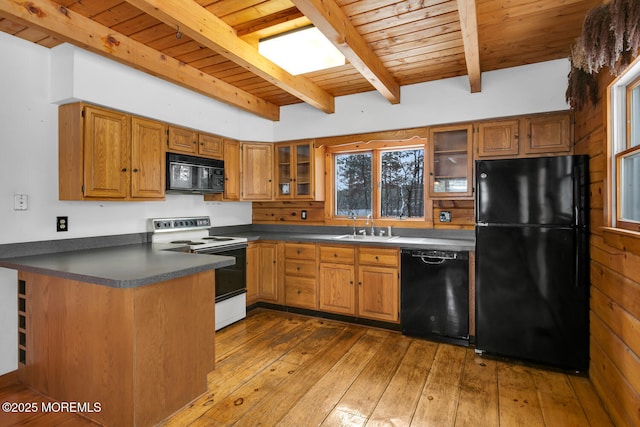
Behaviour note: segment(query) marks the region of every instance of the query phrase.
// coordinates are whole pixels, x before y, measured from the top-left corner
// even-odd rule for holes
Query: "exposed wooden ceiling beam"
[[[476,4],[475,0],[457,0],[459,13],[462,36],[464,47],[468,76],[472,93],[481,91],[481,75],[479,55],[478,30],[476,8]]]
[[[11,0],[13,1],[0,1],[0,15],[23,25],[34,26],[42,31],[55,37],[171,82],[241,109],[271,120],[279,120],[279,107],[227,83],[167,56],[160,52],[110,29],[94,21],[49,0],[32,0],[28,2]]]
[[[335,1],[331,0],[292,0],[293,4],[336,46],[355,68],[392,104],[398,104],[400,100],[400,85],[386,68],[380,59],[372,50]]]
[[[125,0],[129,3],[168,25],[173,25],[186,35],[198,42],[300,99],[327,113],[333,113],[335,109],[334,97],[309,80],[301,76],[294,76],[261,55],[256,48],[238,37],[234,29],[199,4],[192,0]]]

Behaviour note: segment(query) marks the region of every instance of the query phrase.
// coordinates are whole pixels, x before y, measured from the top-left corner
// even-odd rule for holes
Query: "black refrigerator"
[[[563,369],[586,372],[589,361],[589,308],[588,201],[589,191],[588,155],[475,161],[476,193],[476,351],[518,359]]]

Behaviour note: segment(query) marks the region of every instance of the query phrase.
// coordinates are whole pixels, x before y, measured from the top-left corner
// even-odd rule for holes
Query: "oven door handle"
[[[237,244],[234,244],[222,246],[206,248],[204,249],[193,249],[194,253],[199,254],[204,254],[213,255],[239,249],[245,249],[248,245],[245,243],[241,243]]]

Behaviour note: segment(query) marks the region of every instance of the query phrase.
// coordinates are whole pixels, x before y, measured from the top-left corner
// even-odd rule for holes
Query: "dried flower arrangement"
[[[603,67],[607,66],[612,74],[616,75],[630,64],[632,59],[637,56],[640,45],[640,0],[614,0],[594,8],[587,13],[583,24],[582,35],[571,49],[571,70],[568,77],[568,85],[566,97],[572,108],[579,109],[589,100],[595,105],[598,92],[597,74]]]

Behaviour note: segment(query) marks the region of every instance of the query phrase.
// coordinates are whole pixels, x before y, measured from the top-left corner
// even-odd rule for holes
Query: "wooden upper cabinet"
[[[271,200],[273,197],[273,180],[272,176],[273,162],[273,144],[265,143],[241,143],[241,173],[242,177],[241,182],[241,196],[242,200]]]
[[[204,200],[209,201],[235,201],[240,200],[241,188],[241,165],[240,142],[232,139],[223,139],[222,142],[223,149],[222,149],[224,164],[224,189],[223,193],[209,194],[204,194]]]
[[[470,123],[466,124],[436,127],[432,127],[429,132],[430,163],[429,176],[429,194],[432,199],[445,199],[468,198],[472,196],[472,182],[471,178],[472,172],[473,148],[473,127]]]
[[[154,198],[164,198],[166,186],[166,175],[165,170],[166,166],[164,145],[162,143],[166,134],[166,125],[163,123],[136,117],[131,117],[132,132],[131,151],[131,197]]]
[[[223,138],[218,136],[199,132],[195,130],[170,125],[168,131],[168,151],[186,154],[203,157],[223,159]]]
[[[126,114],[80,103],[59,106],[59,200],[155,200],[164,199],[165,171],[164,149],[165,129],[163,124],[148,120],[130,116]]]
[[[519,151],[519,120],[510,120],[483,122],[478,124],[477,141],[477,158],[492,157],[510,157],[517,156]]]
[[[240,200],[240,143],[234,140],[224,139],[223,146],[223,154],[225,173],[224,191],[223,196],[225,200]]]
[[[84,196],[100,198],[123,198],[127,197],[130,180],[130,139],[129,116],[122,113],[87,106],[83,111],[84,123]]]
[[[572,152],[572,138],[570,114],[569,112],[547,114],[523,119],[524,134],[526,135],[526,142],[524,145],[524,154],[566,153]]]
[[[168,133],[168,151],[173,151],[193,155],[197,154],[198,144],[198,133],[194,130],[173,126],[169,126]]]
[[[572,154],[572,139],[571,116],[569,110],[560,112],[546,113],[524,116],[520,116],[502,120],[489,120],[477,123],[476,144],[475,156],[480,159],[503,158],[533,157]]]
[[[215,135],[199,133],[198,138],[198,154],[203,156],[220,159],[223,159],[223,138]]]
[[[312,141],[280,143],[275,144],[275,177],[276,181],[275,192],[276,199],[320,200],[324,200],[324,182],[323,178],[324,164],[323,149],[316,149]]]

